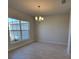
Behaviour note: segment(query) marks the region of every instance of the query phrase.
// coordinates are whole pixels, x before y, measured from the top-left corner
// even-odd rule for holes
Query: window
[[[30,33],[29,29],[30,31],[30,26],[28,25],[30,25],[28,21],[23,21],[12,18],[8,18],[8,25],[9,29],[10,39],[11,42],[23,40],[28,40],[29,38],[29,31]]]
[[[21,21],[21,25],[22,37],[23,41],[24,40],[29,38],[29,34],[28,36],[29,32],[29,22],[27,22]]]

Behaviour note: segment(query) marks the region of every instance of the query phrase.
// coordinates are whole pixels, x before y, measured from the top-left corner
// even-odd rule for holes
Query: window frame
[[[29,21],[19,20],[19,22],[20,30],[9,30],[9,21],[8,24],[8,28],[10,40],[9,39],[10,43],[11,44],[17,43],[22,41],[26,41],[30,40],[30,22]],[[15,38],[13,42],[12,40],[11,42],[10,31],[20,31],[20,35],[21,39],[19,39],[18,41],[14,41],[16,40]],[[21,21],[28,22],[28,25],[29,29],[27,30],[22,30],[21,27]],[[29,32],[28,37],[29,35],[28,39],[22,39],[22,35],[22,31],[28,31]],[[13,18],[11,18],[17,20],[19,19]],[[25,24],[27,23],[22,23]],[[9,18],[10,18],[10,17],[9,16]]]

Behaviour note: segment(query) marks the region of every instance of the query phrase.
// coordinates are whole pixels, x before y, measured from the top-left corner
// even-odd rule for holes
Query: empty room
[[[71,16],[70,18],[71,14],[71,0],[8,0],[8,55],[9,59],[72,59],[70,58],[71,56],[71,36],[70,32],[71,34],[70,28],[71,30],[70,26]]]

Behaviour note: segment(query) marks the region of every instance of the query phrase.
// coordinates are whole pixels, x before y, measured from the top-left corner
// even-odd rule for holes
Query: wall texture
[[[69,15],[67,14],[60,14],[62,15],[57,15],[44,17],[44,21],[40,23],[37,24],[37,32],[38,36],[37,34],[38,40],[38,41],[47,43],[51,43],[62,44],[67,45],[68,39],[68,35],[69,21]]]
[[[31,28],[30,33],[30,39],[28,41],[24,41],[18,42],[14,44],[10,44],[10,37],[7,38],[9,39],[8,41],[9,45],[8,43],[9,48],[8,46],[9,50],[11,50],[24,45],[32,42],[33,40],[34,42],[34,36],[35,38],[34,32],[35,34],[34,28],[35,30],[34,26],[35,26],[33,18],[30,16],[28,16],[21,12],[17,10],[10,8],[8,8],[8,17],[16,18],[20,20],[23,20],[31,22],[30,23],[30,30]]]

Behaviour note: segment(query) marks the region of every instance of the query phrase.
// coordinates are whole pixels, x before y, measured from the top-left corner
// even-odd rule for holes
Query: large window
[[[27,40],[29,39],[29,34],[30,30],[29,32],[30,28],[30,25],[28,21],[23,21],[12,18],[8,18],[8,24],[10,37],[10,41],[13,42],[14,41]]]

